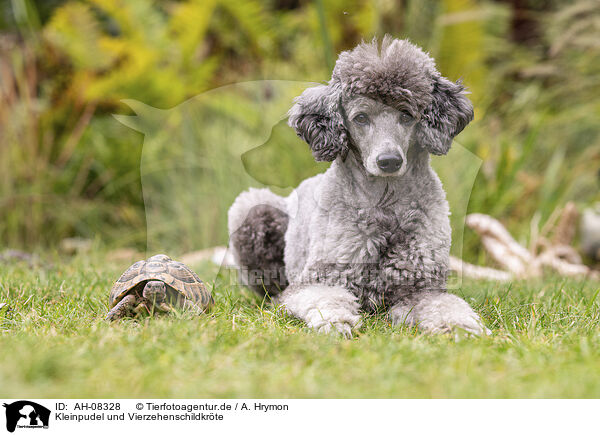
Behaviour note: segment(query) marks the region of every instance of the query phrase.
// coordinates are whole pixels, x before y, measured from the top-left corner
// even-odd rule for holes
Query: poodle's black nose
[[[382,154],[377,157],[376,162],[378,166],[383,172],[390,173],[396,172],[402,165],[403,161],[402,157],[396,154]]]

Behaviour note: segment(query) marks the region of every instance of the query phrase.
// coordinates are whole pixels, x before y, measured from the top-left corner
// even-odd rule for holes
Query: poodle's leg
[[[287,227],[289,218],[285,210],[284,199],[266,189],[251,189],[239,195],[229,210],[229,225],[230,243],[236,263],[240,268],[240,277],[243,284],[248,286],[261,295],[268,294],[272,296],[277,294],[287,286],[284,265],[284,237]]]
[[[425,291],[413,295],[405,300],[393,306],[390,310],[393,325],[405,323],[411,326],[415,326],[432,333],[444,333],[463,329],[470,334],[477,335],[492,333],[483,325],[482,320],[465,301],[457,296],[443,291]]]
[[[348,290],[342,287],[314,284],[312,285],[293,285],[287,288],[276,300],[288,313],[304,321],[310,327],[319,332],[327,333],[331,332],[338,333],[348,338],[352,335],[351,330],[360,325],[359,304],[356,297]]]

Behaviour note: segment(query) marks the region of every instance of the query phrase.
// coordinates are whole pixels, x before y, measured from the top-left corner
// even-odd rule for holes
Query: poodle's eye
[[[367,115],[363,113],[358,113],[353,119],[354,122],[360,125],[364,125],[368,124],[369,120],[368,116]]]
[[[404,124],[408,124],[412,123],[414,119],[409,113],[405,112],[400,112],[400,114],[399,118],[400,122]]]

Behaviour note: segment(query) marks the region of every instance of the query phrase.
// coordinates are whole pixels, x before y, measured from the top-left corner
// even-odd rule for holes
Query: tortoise
[[[197,275],[185,264],[175,261],[166,255],[159,254],[138,262],[129,267],[114,284],[110,292],[109,303],[110,310],[105,320],[116,320],[130,314],[146,312],[150,314],[157,312],[172,312],[174,306],[190,309],[199,314],[211,308],[214,303],[211,293]]]

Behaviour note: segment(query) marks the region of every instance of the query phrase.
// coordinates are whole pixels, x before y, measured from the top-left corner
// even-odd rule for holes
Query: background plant
[[[462,78],[471,91],[476,108],[476,120],[457,140],[484,161],[469,203],[469,211],[489,213],[502,220],[522,242],[568,199],[583,205],[598,199],[598,170],[600,166],[600,82],[600,43],[597,37],[600,6],[598,0],[560,1],[407,0],[353,1],[248,0],[180,1],[120,0],[54,1],[11,0],[0,7],[0,247],[48,248],[70,235],[98,239],[102,244],[146,247],[146,218],[140,170],[143,136],[112,118],[112,113],[132,114],[122,99],[137,100],[166,111],[209,89],[241,81],[271,79],[326,81],[336,54],[362,40],[387,33],[410,38],[427,49],[436,59],[443,74],[453,79]],[[272,177],[295,181],[315,169],[304,146],[299,156],[268,167]],[[208,196],[202,206],[215,212],[209,215],[213,225],[201,244],[226,243],[224,206]],[[239,181],[227,179],[227,159],[206,169],[206,180],[217,180],[232,198],[242,188]],[[256,114],[236,111],[237,101],[223,115],[251,125]],[[472,258],[480,255],[475,241],[467,234],[465,255]],[[283,125],[278,137],[299,145]],[[211,145],[199,143],[199,153]]]

